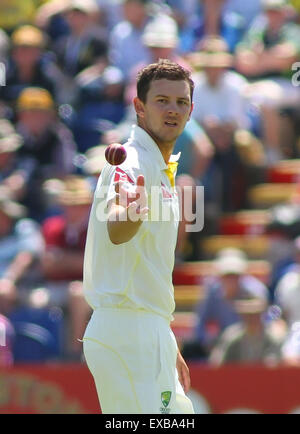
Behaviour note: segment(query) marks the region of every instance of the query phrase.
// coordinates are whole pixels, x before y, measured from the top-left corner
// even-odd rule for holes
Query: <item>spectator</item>
[[[82,168],[83,172],[88,178],[92,185],[94,185],[93,191],[95,190],[98,179],[106,162],[105,154],[106,146],[104,145],[98,145],[98,146],[91,148],[86,152],[84,156],[84,160],[82,164]]]
[[[81,356],[81,343],[77,341],[82,336],[90,310],[82,295],[83,256],[87,231],[89,212],[92,200],[92,189],[87,179],[76,176],[69,176],[63,180],[47,181],[45,185],[46,191],[55,193],[59,204],[62,209],[62,215],[52,216],[45,220],[42,226],[42,231],[45,241],[45,252],[41,259],[43,275],[45,280],[45,286],[48,290],[51,304],[59,305],[66,309],[69,313],[71,331],[68,352],[75,357]]]
[[[281,349],[282,356],[282,360],[285,365],[300,367],[300,337],[299,333],[300,329],[300,322],[296,320],[289,329]]]
[[[123,7],[124,20],[118,23],[112,30],[110,35],[109,50],[109,54],[111,63],[122,71],[127,81],[131,70],[142,61],[146,63],[150,63],[150,56],[149,52],[143,43],[142,38],[146,23],[149,21],[150,17],[147,10],[149,0],[124,0]]]
[[[177,63],[190,71],[190,66],[183,57],[178,54],[179,38],[178,31],[178,27],[175,20],[166,14],[159,13],[155,16],[145,25],[142,36],[142,42],[148,51],[149,55],[148,59],[148,63],[155,63],[161,58],[168,59]],[[126,93],[126,100],[128,107],[135,96],[135,82],[137,73],[146,65],[146,61],[142,61],[137,63],[130,72]]]
[[[216,260],[216,264],[218,275],[214,278],[210,278],[205,282],[206,294],[204,299],[197,309],[197,315],[198,319],[195,331],[195,340],[209,353],[224,329],[230,325],[235,324],[241,321],[239,313],[237,312],[234,304],[236,300],[253,299],[258,299],[268,302],[268,291],[264,284],[252,276],[247,275],[247,260],[243,252],[236,249],[225,249],[220,251]]]
[[[234,52],[237,43],[238,43],[249,26],[253,21],[261,12],[261,0],[254,0],[250,2],[242,2],[239,0],[203,0],[204,25],[205,35],[215,35],[217,34],[221,36],[226,40],[231,52]]]
[[[48,0],[38,8],[35,17],[35,25],[44,31],[49,37],[52,43],[54,43],[61,37],[69,34],[70,30],[64,15],[66,8],[69,4],[71,0]]]
[[[36,27],[29,25],[25,25],[15,30],[11,37],[11,45],[12,43],[11,53],[6,62],[6,86],[1,86],[0,98],[3,102],[13,106],[21,91],[25,88],[31,86],[46,88],[52,95],[55,95],[56,89],[56,81],[55,68],[52,60],[47,56],[45,51],[46,43],[45,35]]]
[[[233,65],[233,57],[229,53],[225,41],[218,37],[206,37],[201,44],[202,51],[191,56],[190,59],[196,68],[200,67],[204,70],[194,73],[195,87],[194,97],[195,107],[191,116],[201,125],[215,147],[215,155],[210,168],[210,176],[214,178],[214,192],[211,188],[212,183],[210,178],[207,183],[208,194],[211,194],[211,202],[221,202],[222,211],[231,211],[240,206],[241,194],[237,190],[236,177],[241,176],[241,163],[234,142],[234,134],[239,129],[249,129],[250,123],[247,114],[246,102],[243,93],[246,82],[244,78],[228,70]],[[217,193],[218,197],[213,197]]]
[[[73,77],[84,69],[97,61],[101,60],[104,55],[106,55],[107,49],[106,34],[104,29],[96,22],[95,16],[99,13],[99,9],[96,3],[92,0],[72,0],[66,5],[65,12],[66,19],[70,30],[70,34],[62,37],[57,42],[54,47],[58,57],[59,64],[63,72],[69,77]]]
[[[17,118],[16,129],[23,139],[23,145],[18,152],[18,156],[27,164],[27,171],[26,175],[30,184],[30,190],[24,201],[30,212],[33,217],[39,220],[43,219],[47,208],[46,204],[41,193],[41,186],[43,181],[54,176],[61,177],[73,172],[75,168],[73,164],[74,158],[76,154],[76,146],[71,132],[58,118],[56,112],[55,104],[53,99],[47,90],[39,88],[30,88],[23,89],[18,99],[16,106],[16,114]]]
[[[11,200],[7,189],[0,190],[0,312],[5,315],[9,314],[14,308],[16,301],[26,295],[32,284],[36,283],[39,277],[35,265],[43,248],[43,243],[39,228],[36,223],[25,217],[26,209],[18,203]]]
[[[199,213],[198,206],[203,207],[203,203],[197,203],[196,187],[201,185],[210,164],[214,156],[214,149],[210,140],[202,128],[195,119],[190,119],[180,137],[177,139],[174,150],[174,154],[181,152],[176,178],[176,184],[180,191],[179,197],[181,204],[181,211],[182,215],[179,223],[178,232],[177,244],[175,252],[175,256],[177,263],[187,258],[198,258],[198,251],[197,244],[199,233],[197,232],[193,233],[187,232],[187,225],[192,225],[191,214]],[[190,217],[184,210],[183,205],[185,202],[185,190],[186,186],[192,193],[192,203],[188,205],[191,207],[190,212]]]
[[[0,119],[0,181],[3,187],[5,187],[9,189],[11,197],[15,200],[21,200],[24,196],[26,189],[26,165],[21,160],[17,158],[17,151],[22,145],[23,141],[21,136],[17,134],[15,129],[12,123],[5,119]]]
[[[290,330],[294,323],[300,322],[300,237],[298,237],[294,240],[293,247],[294,251],[293,254],[293,262],[288,265],[282,270],[281,277],[279,280],[275,289],[275,303],[279,305],[282,310],[284,320],[285,319]]]
[[[194,50],[196,44],[199,39],[199,31],[202,37],[203,35],[203,27],[204,23],[203,10],[203,4],[197,0],[190,0],[183,2],[179,0],[166,0],[165,4],[166,3],[170,8],[169,14],[175,19],[178,25],[179,31],[179,48],[181,53],[188,53]]]
[[[77,94],[77,87],[74,79],[76,75],[94,63],[101,62],[107,53],[108,47],[106,30],[99,24],[98,17],[100,12],[95,0],[71,0],[64,4],[63,10],[60,11],[65,19],[69,31],[64,33],[61,37],[57,37],[52,45],[52,48],[56,55],[60,74],[59,82],[58,103],[64,103],[73,104]]]
[[[289,21],[287,11],[287,4],[285,0],[263,0],[264,15],[256,20],[246,33],[241,43],[237,46],[236,69],[252,81],[247,91],[249,99],[260,108],[262,116],[262,134],[268,158],[269,165],[282,158],[281,137],[282,121],[280,115],[280,109],[298,107],[300,94],[299,88],[293,85],[291,80],[293,63],[299,60],[300,50],[300,27],[295,23]]]
[[[273,365],[279,362],[281,358],[281,340],[277,338],[268,325],[264,322],[263,315],[266,311],[267,303],[263,300],[255,299],[257,300],[240,300],[235,302],[235,309],[242,318],[241,322],[227,327],[220,337],[218,342],[212,350],[209,360],[212,364],[217,366],[228,363],[263,363]]]
[[[109,64],[108,58],[104,56],[101,63],[99,62],[82,71],[76,78],[76,82],[78,87],[78,96],[74,105],[76,110],[76,114],[72,124],[72,128],[76,140],[79,145],[79,151],[84,152],[89,148],[98,145],[102,140],[103,135],[106,131],[119,123],[123,118],[125,113],[124,94],[124,77],[122,71],[116,67]]]

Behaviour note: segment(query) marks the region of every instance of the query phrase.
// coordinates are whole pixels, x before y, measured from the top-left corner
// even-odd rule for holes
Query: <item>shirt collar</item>
[[[139,145],[146,149],[152,156],[159,165],[160,169],[163,170],[168,169],[168,165],[165,162],[159,148],[155,142],[147,132],[143,129],[137,125],[133,125],[131,130],[130,141],[135,141],[139,143]],[[176,162],[179,160],[181,153],[175,154],[171,155],[169,162]]]

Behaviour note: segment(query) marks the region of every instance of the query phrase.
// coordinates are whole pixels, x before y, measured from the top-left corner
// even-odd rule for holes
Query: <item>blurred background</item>
[[[191,71],[195,86],[193,116],[175,145],[174,153],[181,152],[177,176],[178,189],[204,187],[204,228],[199,232],[188,232],[186,217],[180,221],[173,279],[177,305],[172,326],[181,350],[191,370],[192,384],[191,396],[197,413],[300,413],[300,407],[300,337],[300,2],[296,0],[184,0],[5,0],[0,2],[0,381],[1,388],[0,413],[95,413],[99,411],[92,379],[84,362],[81,339],[91,312],[82,295],[82,267],[89,212],[97,180],[105,163],[104,150],[109,143],[126,141],[135,117],[132,105],[137,73],[146,64],[165,58],[175,61]],[[193,200],[194,213],[203,213],[203,205],[194,194]]]

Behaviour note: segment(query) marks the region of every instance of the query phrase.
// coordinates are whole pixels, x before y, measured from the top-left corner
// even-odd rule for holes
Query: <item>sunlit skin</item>
[[[24,125],[27,130],[32,134],[37,137],[44,133],[54,121],[55,117],[54,111],[50,110],[37,110],[33,109],[31,110],[26,110],[18,112],[18,119],[20,123]]]
[[[41,54],[41,50],[39,47],[29,46],[18,46],[14,47],[12,52],[12,56],[14,60],[19,67],[34,67],[40,58]]]
[[[226,70],[225,68],[217,67],[205,67],[204,69],[208,82],[211,87],[217,87],[221,80]]]
[[[268,32],[270,33],[274,33],[278,32],[286,20],[286,18],[285,11],[280,9],[278,10],[274,9],[270,9],[266,11],[269,26],[268,28]]]
[[[140,1],[136,1],[132,0],[133,1],[125,2],[123,5],[123,12],[124,18],[130,22],[135,28],[142,29],[146,20],[147,16],[147,12],[144,3],[143,5]]]
[[[240,275],[236,274],[226,274],[221,277],[225,295],[227,299],[233,299],[235,298],[237,294],[239,289],[239,285]]]
[[[5,212],[0,211],[0,237],[3,237],[8,235],[12,229],[13,223],[12,219],[4,213]]]
[[[80,35],[86,31],[91,22],[91,20],[89,16],[81,11],[75,10],[71,10],[65,14],[68,24],[69,25],[71,29],[73,34],[78,35]]]
[[[138,125],[142,128],[153,138],[160,150],[167,164],[174,148],[176,140],[182,132],[187,122],[190,118],[192,112],[193,106],[191,99],[190,88],[188,82],[183,80],[175,81],[164,79],[160,79],[151,82],[145,103],[136,97],[133,101],[138,118]]]

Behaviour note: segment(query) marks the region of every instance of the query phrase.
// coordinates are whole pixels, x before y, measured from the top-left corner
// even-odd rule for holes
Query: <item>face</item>
[[[275,30],[281,27],[285,21],[285,14],[284,10],[278,9],[269,9],[271,10],[267,10],[266,13],[269,25],[270,28]]]
[[[211,86],[216,86],[220,80],[223,75],[225,71],[225,69],[220,67],[207,67],[206,69],[205,67],[205,72],[208,81]]]
[[[41,53],[41,49],[37,47],[25,46],[18,46],[14,48],[13,53],[12,55],[14,60],[19,66],[26,65],[26,66],[31,65],[35,65],[38,61],[40,59]]]
[[[132,0],[133,1],[126,2],[124,3],[123,8],[123,12],[124,18],[134,25],[134,26],[138,28],[142,26],[146,18],[146,9],[144,5],[141,2]]]
[[[54,118],[54,114],[49,110],[26,110],[20,112],[18,117],[20,121],[27,129],[31,133],[35,135],[39,135],[43,133],[49,126],[52,122]]]
[[[158,145],[174,145],[176,140],[182,132],[191,114],[193,106],[191,101],[190,88],[188,82],[183,80],[175,81],[164,79],[152,81],[148,92],[146,102],[144,103],[136,97],[134,101],[135,107],[139,120],[139,125],[155,140]]]
[[[76,10],[72,10],[66,13],[66,17],[68,24],[72,30],[75,33],[80,31],[86,27],[89,23],[89,16],[86,14],[80,11]]]
[[[172,53],[174,49],[169,47],[149,47],[150,49],[151,54],[154,61],[154,62],[158,62],[160,58],[164,59],[168,59],[172,57]]]
[[[234,274],[227,274],[223,275],[221,279],[222,279],[223,287],[225,292],[226,298],[230,299],[235,297],[238,291],[239,287],[239,283],[240,275]]]
[[[7,236],[5,235],[9,234],[13,223],[10,217],[6,215],[3,211],[0,210],[0,237]]]

